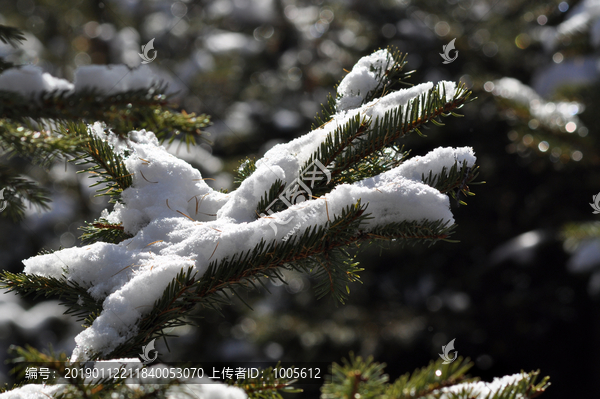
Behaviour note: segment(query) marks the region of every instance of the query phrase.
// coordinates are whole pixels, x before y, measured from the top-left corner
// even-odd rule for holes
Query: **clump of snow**
[[[28,97],[35,96],[45,92],[51,92],[56,90],[61,91],[72,91],[75,86],[66,80],[53,77],[48,73],[44,73],[40,67],[32,65],[26,65],[20,68],[11,68],[6,70],[0,74],[0,91],[5,91],[16,92]]]
[[[230,194],[230,200],[218,213],[218,218],[230,217],[238,222],[254,220],[256,216],[256,205],[276,178],[289,184],[299,177],[299,169],[332,133],[337,129],[343,126],[358,115],[371,120],[384,117],[386,113],[398,109],[402,110],[406,116],[406,110],[410,101],[417,97],[425,94],[435,86],[430,82],[428,82],[387,94],[383,97],[372,101],[356,109],[335,114],[329,122],[303,136],[286,143],[276,145],[266,152],[263,158],[256,163],[257,169],[253,175],[246,179],[237,190]],[[455,94],[452,90],[447,89],[446,95]]]
[[[26,97],[30,97],[55,91],[64,91],[72,93],[86,89],[96,89],[102,94],[114,94],[134,90],[147,89],[159,82],[157,77],[146,64],[136,69],[131,69],[123,65],[94,65],[82,66],[76,69],[74,84],[62,79],[54,77],[48,73],[44,73],[40,67],[32,65],[27,65],[22,67],[8,69],[0,74],[0,91],[16,92]]]
[[[339,98],[337,99],[336,108],[338,112],[357,108],[361,105],[368,93],[375,89],[381,80],[380,77],[383,72],[393,67],[393,59],[390,53],[386,50],[379,50],[370,55],[363,57],[356,63],[351,72],[346,75],[339,84],[337,92]]]
[[[350,72],[343,78],[338,87],[337,91],[336,110],[339,112],[352,110],[361,106],[368,94],[377,88],[381,83],[382,77],[386,70],[390,70],[394,64],[393,56],[386,50],[379,50],[368,56],[363,57],[358,61]],[[426,83],[407,89],[401,90],[391,93],[380,99],[376,99],[370,102],[370,105],[380,104],[379,108],[397,107],[401,103],[405,103],[410,99],[424,93],[433,87],[433,83]],[[456,83],[443,81],[438,83],[440,94],[445,90],[447,103],[452,100],[456,91]]]
[[[311,221],[307,227],[325,226],[345,209],[360,200],[372,217],[360,227],[368,231],[387,224],[408,221],[440,221],[449,224],[454,223],[448,196],[422,182],[422,176],[465,161],[471,167],[476,160],[471,148],[437,149],[422,157],[417,157],[380,175],[351,184],[339,185],[322,197],[300,202],[281,196],[275,201],[284,201],[287,209],[268,215],[257,215],[256,210],[261,198],[278,178],[286,184],[285,194],[294,194],[293,188],[311,189],[300,185],[309,176],[330,180],[328,166],[314,160],[308,168],[301,170],[321,144],[339,127],[356,117],[373,121],[394,110],[406,112],[409,102],[435,88],[430,82],[392,93],[354,109],[337,112],[330,122],[288,143],[274,146],[256,164],[256,170],[233,193],[225,194],[214,190],[205,183],[200,172],[159,145],[153,133],[142,130],[130,132],[126,141],[120,142],[100,124],[89,126],[92,133],[118,147],[134,183],[121,194],[122,203],[116,205],[111,212],[103,211],[102,216],[112,223],[120,223],[133,238],[114,244],[100,242],[80,248],[69,248],[49,254],[32,257],[24,261],[26,273],[67,279],[87,289],[91,296],[102,304],[103,310],[90,327],[76,337],[76,346],[71,359],[75,361],[87,360],[94,353],[106,356],[137,333],[137,323],[149,313],[168,285],[182,269],[192,268],[198,279],[205,273],[210,263],[224,260],[242,252],[252,250],[263,240],[268,242],[284,240],[296,231],[298,220]],[[360,68],[388,68],[388,53],[383,50],[359,61]],[[453,99],[456,87],[448,82],[439,82],[437,88],[446,87],[446,101]],[[305,199],[312,198],[307,191]]]
[[[367,213],[376,217],[365,223],[366,230],[382,225],[406,221],[441,220],[446,223],[453,224],[454,220],[449,207],[449,198],[435,189],[425,184],[398,176],[398,171],[394,169],[381,175],[350,185],[345,184],[339,186],[326,196],[329,211],[339,215],[343,208],[349,204],[348,198],[355,202],[359,200],[363,203],[368,203]]]
[[[431,170],[434,175],[441,172],[444,167],[448,172],[456,162],[461,165],[466,161],[467,167],[473,167],[475,163],[476,159],[473,149],[471,147],[453,148],[446,148],[438,147],[424,156],[416,156],[406,161],[397,168],[402,176],[415,180],[420,180],[423,175],[427,176]]]
[[[441,81],[437,83],[439,91],[439,92],[442,96],[445,91],[446,96],[445,101],[450,103],[453,99],[455,95],[457,90],[457,86],[455,82],[447,81]]]
[[[409,88],[399,90],[391,93],[381,98],[375,99],[365,105],[365,115],[375,118],[376,117],[382,118],[385,114],[387,112],[400,107],[405,111],[408,103],[415,98],[423,95],[433,88],[433,83],[428,82],[426,83],[419,84]]]
[[[498,393],[508,386],[516,384],[528,376],[524,373],[517,373],[519,374],[509,375],[499,378],[494,378],[492,382],[483,382],[481,381],[469,383],[465,383],[442,388],[433,392],[433,394],[441,399],[451,399],[490,398]]]

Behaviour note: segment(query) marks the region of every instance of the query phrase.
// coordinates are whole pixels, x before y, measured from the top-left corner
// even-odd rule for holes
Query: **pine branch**
[[[365,94],[362,104],[367,103],[388,93],[395,90],[401,85],[410,85],[402,80],[407,79],[415,71],[403,72],[403,68],[407,64],[406,59],[407,55],[400,52],[395,47],[388,47],[388,51],[390,56],[382,67],[373,71],[377,74],[378,84],[374,89]],[[330,94],[328,94],[325,104],[321,104],[322,109],[315,117],[315,122],[311,127],[311,131],[323,125],[330,121],[332,116],[337,113],[336,106],[336,99]],[[333,88],[337,90],[338,84]]]
[[[64,124],[57,124],[52,130],[33,131],[33,126],[29,129],[18,127],[9,120],[0,120],[0,146],[8,150],[9,156],[16,154],[33,157],[34,162],[47,167],[60,155],[66,158],[76,156],[72,161],[77,165],[89,165],[89,167],[77,173],[90,172],[93,178],[100,178],[92,186],[106,184],[97,191],[102,195],[111,195],[111,204],[119,201],[121,192],[132,184],[132,179],[123,162],[123,156],[115,152],[110,144],[90,131],[89,127],[82,123],[71,122]],[[25,207],[22,201],[26,200],[39,207],[46,209],[50,200],[47,196],[47,192],[33,183],[18,176],[6,166],[0,165],[0,187],[5,188],[4,196],[9,202],[8,214],[14,218],[22,217]],[[95,232],[99,240],[104,237],[113,241],[121,237],[127,239],[127,235],[107,234],[107,228]],[[100,227],[91,225],[86,232],[86,238],[92,239],[92,230]]]
[[[234,179],[234,184],[239,185],[247,178],[256,170],[255,160],[253,159],[247,158],[242,161],[236,171],[237,173]]]
[[[322,126],[331,120],[331,118],[336,112],[336,101],[334,97],[329,93],[328,93],[325,104],[321,104],[321,110],[315,117],[315,122],[311,126],[311,130],[317,129],[318,127]],[[337,90],[337,85],[333,87]]]
[[[281,210],[285,209],[285,204],[281,203],[280,201],[276,201],[277,199],[285,189],[286,186],[284,182],[278,179],[272,183],[272,184],[268,192],[265,192],[264,196],[262,196],[260,201],[257,207],[256,214],[257,218],[263,215],[270,215]]]
[[[341,172],[340,176],[340,180],[350,184],[370,177],[379,175],[400,165],[408,158],[410,151],[404,151],[402,146],[400,149],[397,145],[393,144],[391,146],[374,152],[351,168],[348,169]]]
[[[0,41],[6,44],[10,44],[12,47],[17,48],[18,44],[19,44],[26,39],[22,31],[16,28],[0,24]]]
[[[202,277],[197,278],[192,268],[182,270],[164,291],[160,299],[155,302],[151,311],[138,324],[140,333],[121,345],[107,356],[111,358],[125,357],[136,354],[140,346],[154,338],[164,336],[164,329],[187,324],[185,318],[196,305],[217,309],[230,303],[229,291],[242,300],[235,292],[236,288],[248,289],[257,288],[264,278],[284,280],[280,270],[285,269],[308,273],[314,271],[318,280],[316,294],[319,298],[328,293],[342,303],[347,297],[350,283],[359,281],[358,273],[362,270],[343,249],[351,245],[378,240],[395,240],[433,243],[439,240],[446,240],[453,227],[439,221],[421,222],[408,222],[387,225],[367,231],[360,227],[369,217],[366,206],[359,202],[346,208],[340,215],[332,215],[332,220],[325,225],[309,227],[287,241],[261,242],[253,249],[210,264]]]
[[[434,174],[430,171],[429,175],[422,177],[423,182],[437,189],[444,194],[448,193],[452,198],[456,199],[457,203],[461,205],[467,205],[464,201],[460,200],[460,195],[461,193],[467,196],[476,195],[469,190],[468,184],[480,184],[484,182],[473,183],[474,179],[479,175],[479,166],[468,167],[466,161],[464,161],[459,169],[458,164],[456,161],[449,171],[445,166],[439,174]]]
[[[318,262],[319,266],[314,274],[317,281],[315,288],[315,293],[318,300],[329,294],[340,303],[344,304],[350,291],[349,288],[349,283],[360,282],[360,277],[358,273],[364,270],[358,267],[359,262],[353,260],[355,258],[342,248],[338,248],[314,258]]]
[[[36,96],[32,99],[26,98],[18,93],[0,90],[0,118],[7,118],[23,123],[29,118],[36,120],[50,119],[61,121],[79,121],[84,120],[90,122],[102,121],[112,128],[113,132],[125,138],[129,131],[137,129],[145,129],[153,131],[159,140],[163,141],[167,139],[171,142],[177,137],[184,133],[186,143],[194,145],[196,137],[202,137],[202,129],[211,124],[208,116],[203,114],[197,116],[193,113],[189,114],[184,111],[180,113],[174,112],[168,109],[168,97],[163,94],[167,86],[161,84],[154,84],[148,88],[107,95],[95,90],[85,89],[74,92],[65,90],[61,91],[46,92]]]
[[[41,210],[50,208],[48,204],[50,202],[49,193],[46,189],[40,187],[34,182],[18,174],[8,166],[0,164],[0,208],[6,207],[0,215],[4,217],[9,217],[16,221],[24,217],[24,213],[26,208],[26,201]]]
[[[259,288],[267,277],[284,281],[282,270],[293,270],[314,274],[317,280],[315,292],[319,298],[329,294],[342,304],[347,298],[350,284],[360,280],[358,263],[346,250],[350,245],[395,240],[402,244],[422,242],[431,244],[440,240],[447,240],[454,227],[443,220],[428,220],[372,225],[367,207],[359,200],[334,214],[327,210],[327,222],[320,225],[309,226],[294,234],[296,228],[283,240],[261,241],[252,249],[231,254],[210,263],[200,277],[193,268],[182,269],[163,291],[148,313],[135,323],[135,333],[111,352],[86,354],[93,359],[127,357],[138,353],[140,346],[157,337],[167,337],[169,328],[190,324],[188,318],[195,306],[219,309],[235,296],[243,300],[236,290]],[[417,92],[425,94],[408,101],[401,96],[395,98],[400,105],[380,117],[371,118],[368,107],[333,131],[309,159],[300,174],[316,161],[329,166],[334,186],[367,178],[401,165],[408,153],[394,144],[396,140],[441,115],[445,116],[465,103],[470,93],[461,85],[452,99],[447,100],[444,83],[426,91],[423,85]],[[78,147],[78,164],[91,164],[85,171],[91,172],[100,178],[96,184],[105,183],[106,187],[99,190],[103,195],[111,195],[113,201],[118,201],[121,192],[131,186],[132,180],[123,160],[130,154],[129,150],[115,151],[106,139],[107,125],[103,133],[79,123],[70,122],[60,127],[59,134],[82,139],[84,144]],[[5,275],[6,287],[20,287],[25,293],[42,291],[64,296],[70,312],[85,318],[86,325],[90,325],[103,310],[101,305],[81,300],[80,286],[65,284],[66,279],[34,279],[27,276]],[[475,175],[465,163],[422,178],[425,182],[445,192],[469,192],[467,185]],[[100,240],[117,243],[126,238],[122,225],[109,223],[102,218],[84,228],[83,241],[92,242]],[[285,204],[273,201],[287,188],[282,181],[276,179],[258,203],[257,216],[267,216],[284,208]],[[395,70],[384,65],[379,71],[380,84],[362,101],[370,101],[369,96],[382,96],[388,85],[383,83]],[[257,170],[253,161],[247,161],[239,167],[240,182]],[[331,189],[324,184],[315,188],[314,196],[319,196]],[[41,100],[66,99],[67,95],[59,94]],[[151,98],[146,96],[147,101],[157,100],[160,96]]]
[[[38,123],[26,120],[21,123],[16,123],[9,119],[0,119],[0,148],[4,149],[9,157],[17,155],[30,159],[35,163],[48,168],[56,159],[60,155],[66,156],[76,153],[78,149],[84,142],[83,138],[70,135],[62,125],[58,125],[49,121],[43,120]]]
[[[500,111],[505,111],[511,125],[514,125],[509,137],[512,142],[510,152],[518,151],[522,153],[531,151],[543,157],[559,158],[563,164],[572,160],[571,155],[578,150],[583,156],[576,161],[598,163],[597,149],[582,144],[581,138],[587,135],[589,130],[578,116],[584,110],[584,105],[577,101],[548,101],[536,93],[534,89],[513,78],[506,77],[493,82],[494,88],[492,92]],[[587,98],[594,98],[598,90],[597,85],[587,85],[585,89],[577,88],[564,89],[561,96],[574,99]],[[514,123],[515,116],[519,123]]]
[[[406,107],[399,107],[386,113],[383,118],[372,120],[357,115],[353,118],[330,134],[317,151],[307,160],[302,169],[306,169],[317,159],[324,165],[330,165],[331,183],[321,180],[317,181],[312,192],[314,196],[319,196],[328,192],[338,184],[349,183],[356,181],[354,176],[347,171],[360,169],[364,171],[360,178],[376,176],[375,171],[369,176],[365,169],[360,167],[366,160],[375,156],[386,148],[391,147],[395,141],[415,131],[419,131],[427,122],[432,121],[441,116],[448,116],[453,114],[455,110],[459,109],[468,101],[470,93],[463,84],[459,84],[454,97],[449,103],[445,101],[446,97],[445,88],[441,90],[439,85],[425,94],[409,101]]]
[[[90,325],[94,318],[98,316],[102,309],[102,303],[96,302],[87,291],[88,290],[77,283],[64,277],[60,279],[52,277],[40,276],[35,274],[13,273],[5,270],[0,273],[0,288],[5,289],[9,292],[13,291],[25,296],[32,295],[36,298],[42,295],[45,297],[52,297],[56,296],[63,301],[60,303],[68,307],[64,314],[71,314],[77,317],[79,321],[84,320],[86,326]],[[56,262],[62,262],[58,256]]]
[[[332,364],[332,383],[322,385],[322,399],[344,398],[387,399],[451,398],[460,399],[498,399],[535,398],[544,392],[549,385],[547,377],[537,383],[538,371],[523,374],[512,383],[507,383],[505,387],[492,391],[485,387],[485,383],[477,383],[478,379],[469,377],[466,373],[473,365],[468,359],[458,358],[450,364],[443,364],[443,360],[432,361],[428,366],[402,376],[392,383],[388,383],[389,377],[384,372],[385,364],[374,362],[372,357],[364,360],[351,354],[349,360],[343,359],[342,365]]]
[[[448,387],[463,383],[477,381],[478,379],[474,378],[470,378],[465,374],[473,365],[469,360],[461,357],[449,364],[442,364],[443,360],[439,359],[420,369],[416,369],[412,374],[408,373],[400,377],[385,390],[388,398],[425,398],[442,388]]]
[[[470,92],[462,82],[456,89],[453,98],[448,102],[445,84],[438,84],[424,94],[411,100],[407,103],[385,113],[384,117],[369,118],[359,113],[331,132],[302,166],[299,172],[299,179],[304,182],[303,172],[309,169],[317,160],[328,168],[331,174],[331,182],[325,179],[311,180],[311,194],[315,198],[329,192],[339,184],[349,184],[378,175],[399,165],[406,160],[408,153],[396,147],[395,142],[414,131],[418,131],[430,121],[439,124],[435,119],[452,115],[459,116],[454,112],[469,101]],[[392,50],[393,55],[377,71],[378,82],[375,89],[364,98],[362,103],[365,104],[384,94],[402,82],[399,76],[406,62],[401,53]],[[455,170],[442,172],[441,176],[435,176],[438,181],[438,186],[455,198],[460,205],[465,203],[458,198],[461,192],[466,195],[471,195],[467,185],[475,178],[477,168],[473,168],[471,175],[458,178]],[[276,200],[287,187],[280,181],[276,181],[260,200],[256,213],[258,217],[285,209],[285,204]],[[336,113],[335,100],[330,96],[320,116],[316,118],[317,122],[330,119]]]
[[[78,228],[84,232],[79,237],[83,245],[91,244],[97,242],[118,243],[124,240],[133,237],[129,234],[124,232],[124,228],[121,223],[117,224],[110,223],[105,219],[101,218],[97,221],[91,222],[85,222],[86,226]]]
[[[418,243],[432,245],[440,240],[449,242],[453,242],[449,238],[457,226],[456,224],[448,226],[448,222],[438,221],[423,221],[419,222],[413,221],[404,221],[399,223],[392,223],[377,227],[367,232],[361,232],[362,240],[396,240],[395,242],[401,246],[408,244],[415,245]]]
[[[365,362],[360,356],[356,358],[352,352],[349,361],[345,359],[342,360],[343,366],[333,362],[331,371],[332,377],[332,383],[323,385],[321,389],[322,392],[321,399],[347,398],[354,398],[358,397],[371,398],[381,397],[385,386],[389,379],[383,372],[386,365],[373,362],[373,358],[369,357]]]
[[[382,65],[382,67],[374,70],[377,74],[377,78],[378,82],[377,86],[366,94],[362,103],[365,104],[375,99],[382,97],[390,92],[397,90],[401,85],[408,86],[413,86],[403,80],[408,79],[414,71],[402,72],[407,63],[406,59],[408,55],[402,53],[396,47],[389,46],[387,49],[390,55],[386,64]]]
[[[87,169],[76,172],[83,173],[87,172],[92,174],[91,178],[98,178],[98,181],[89,187],[93,187],[102,184],[106,185],[97,190],[99,196],[106,195],[111,196],[110,204],[120,201],[120,194],[124,190],[132,185],[133,180],[124,163],[124,156],[115,152],[110,144],[102,138],[94,134],[91,129],[83,124],[71,123],[68,129],[73,135],[85,138],[85,144],[76,158],[72,160],[77,165],[85,165],[92,164]]]

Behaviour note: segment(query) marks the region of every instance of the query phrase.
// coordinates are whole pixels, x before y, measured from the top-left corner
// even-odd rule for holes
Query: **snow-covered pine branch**
[[[171,110],[168,101],[167,86],[149,66],[145,65],[135,69],[122,65],[96,65],[82,66],[76,69],[74,83],[46,74],[39,66],[25,65],[0,71],[0,103],[1,117],[21,122],[24,118],[31,118],[40,124],[39,130],[53,131],[51,127],[45,127],[44,123],[47,119],[70,121],[105,122],[115,133],[124,136],[135,127],[152,130],[161,141],[165,139],[173,140],[177,134],[182,133],[188,143],[195,143],[195,139],[201,137],[201,130],[210,124],[209,116],[181,113]],[[0,129],[0,145],[7,147],[4,129]],[[23,134],[24,141],[29,141],[28,135]]]
[[[585,105],[577,101],[548,101],[541,96],[531,87],[513,78],[505,77],[486,84],[487,90],[492,92],[499,104],[508,111],[505,115],[507,119],[520,121],[520,127],[517,123],[508,135],[513,144],[508,147],[510,152],[518,152],[524,154],[532,150],[549,157],[555,162],[559,160],[561,164],[571,161],[593,162],[596,154],[584,146],[578,145],[576,138],[572,135],[583,137],[587,136],[589,130],[578,115],[585,111]]]
[[[564,101],[548,101],[544,99],[532,88],[513,78],[506,77],[492,82],[492,94],[511,103],[512,106],[522,108],[527,114],[523,119],[535,118],[537,122],[552,131],[574,133],[578,129],[584,128],[587,130],[580,119],[577,115],[584,111],[585,107],[582,103],[575,101],[568,102]]]
[[[498,378],[494,378],[492,382],[483,382],[466,374],[473,364],[463,358],[459,357],[450,364],[444,364],[440,359],[433,361],[427,366],[401,376],[393,382],[389,381],[389,376],[384,373],[384,364],[374,362],[372,358],[365,359],[351,355],[349,360],[344,359],[342,365],[334,363],[332,367],[332,382],[322,387],[322,399],[348,398],[357,397],[380,398],[409,398],[472,399],[493,398],[497,399],[520,398],[531,398],[536,397],[545,391],[549,385],[547,376],[538,381],[539,372],[519,373]]]
[[[450,113],[465,103],[470,92],[451,82],[425,83],[370,99],[369,93],[387,85],[388,71],[398,67],[401,57],[384,49],[362,59],[340,84],[336,111],[327,123],[288,143],[275,146],[256,163],[254,171],[230,195],[216,191],[206,184],[199,171],[166,151],[151,131],[130,131],[126,141],[114,146],[114,151],[122,157],[127,173],[132,175],[133,184],[122,192],[121,199],[111,212],[104,211],[101,218],[114,225],[120,225],[131,238],[118,243],[97,242],[90,245],[65,249],[25,260],[25,275],[47,277],[68,281],[84,288],[103,307],[100,315],[90,315],[91,325],[76,337],[77,346],[71,360],[118,357],[137,353],[140,344],[159,334],[165,326],[184,322],[180,319],[197,303],[218,306],[223,290],[253,283],[265,275],[279,276],[280,268],[316,269],[328,284],[320,286],[340,300],[348,283],[358,278],[356,264],[342,249],[350,244],[381,239],[405,241],[434,241],[447,239],[454,223],[448,195],[431,186],[438,176],[448,180],[450,170],[456,191],[468,192],[467,184],[474,178],[475,158],[472,148],[438,148],[421,157],[414,157],[379,174],[357,181],[343,177],[339,165],[346,170],[359,165],[363,158],[384,153],[395,141],[433,119]],[[277,180],[281,191],[275,201],[287,204],[275,212],[257,213],[257,208]],[[99,122],[89,127],[90,133],[113,144],[120,141]],[[319,182],[322,190],[315,196],[309,189]]]
[[[89,157],[95,158],[95,168],[105,177],[111,175],[112,170],[105,170],[107,165],[120,165],[108,145],[90,139],[85,122],[102,121],[114,132],[122,136],[134,128],[151,129],[159,139],[173,141],[175,137],[184,138],[187,144],[194,144],[196,138],[202,137],[202,129],[210,124],[210,119],[205,115],[188,114],[169,109],[166,87],[149,67],[134,69],[121,65],[94,65],[81,67],[75,70],[75,83],[54,77],[37,66],[29,65],[5,69],[0,63],[0,147],[8,156],[19,155],[45,167],[50,166],[59,155],[65,158],[80,157],[84,161]],[[37,186],[25,187],[18,183],[24,178],[3,166],[4,173],[0,174],[0,182],[9,205],[8,214],[15,220],[21,218],[26,205],[26,201],[39,207],[45,207],[45,191]],[[88,226],[89,236],[114,237],[127,237],[123,234],[114,234],[114,229],[101,227],[97,222],[95,226]],[[21,37],[0,26],[0,37],[10,34],[15,41]],[[128,178],[122,173],[121,177],[112,175],[112,182],[123,183]],[[109,194],[115,198],[119,194],[110,183]],[[120,189],[124,188],[123,184],[118,184]]]

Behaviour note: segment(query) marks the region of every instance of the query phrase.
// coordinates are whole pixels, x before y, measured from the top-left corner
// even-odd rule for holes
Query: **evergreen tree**
[[[419,134],[429,122],[439,125],[469,101],[470,91],[460,82],[423,83],[406,88],[405,56],[390,48],[361,58],[339,85],[335,96],[329,96],[309,133],[286,144],[275,146],[259,161],[245,160],[238,169],[239,188],[229,194],[211,189],[196,169],[165,151],[160,143],[183,135],[187,145],[193,145],[210,119],[169,107],[166,89],[147,69],[93,66],[77,70],[74,84],[43,73],[38,67],[2,65],[0,96],[2,124],[0,144],[10,155],[19,155],[46,167],[60,157],[87,167],[115,207],[84,227],[83,246],[44,253],[25,260],[25,273],[2,272],[3,288],[24,295],[58,296],[67,307],[67,312],[82,319],[85,329],[76,338],[77,346],[72,355],[43,353],[31,347],[14,349],[16,360],[34,362],[63,374],[69,362],[95,361],[98,368],[107,360],[128,362],[156,338],[168,338],[170,328],[190,324],[192,312],[197,307],[219,309],[235,296],[243,302],[242,290],[257,288],[267,279],[283,279],[286,270],[313,274],[318,281],[315,292],[319,298],[327,295],[344,304],[352,284],[361,280],[354,250],[362,244],[390,241],[400,244],[447,242],[455,228],[449,198],[463,204],[478,173],[472,148],[436,148],[423,157],[412,157],[399,143],[411,133]],[[323,386],[322,397],[485,397],[504,398],[537,396],[547,388],[547,378],[536,383],[537,372],[515,374],[485,384],[465,375],[471,363],[461,358],[439,361],[389,383],[382,364],[352,356],[343,366],[332,365],[332,382]],[[24,396],[32,392],[63,397],[111,397],[115,394],[131,397],[171,397],[179,392],[206,397],[210,395],[249,397],[280,397],[279,392],[293,391],[291,379],[275,378],[268,370],[265,378],[229,380],[230,386],[179,386],[176,379],[166,385],[133,385],[110,379],[94,380],[72,379],[65,385],[16,387],[11,393]],[[27,202],[43,207],[49,200],[47,195],[6,166],[0,170],[11,217],[20,217]],[[0,39],[14,44],[23,38],[17,30],[0,25]]]

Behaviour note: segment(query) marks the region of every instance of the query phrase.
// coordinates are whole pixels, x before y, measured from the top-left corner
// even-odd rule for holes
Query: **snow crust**
[[[37,66],[31,65],[26,65],[20,68],[10,68],[0,74],[0,90],[16,92],[28,98],[57,90],[72,93],[87,89],[95,89],[104,94],[114,94],[132,90],[147,89],[157,82],[156,76],[146,64],[136,69],[130,69],[124,65],[91,65],[78,67],[75,72],[75,82],[71,83],[66,80],[54,77]]]
[[[426,93],[435,86],[431,83],[426,83],[395,92],[351,110],[337,112],[328,123],[288,143],[274,146],[256,164],[256,171],[233,192],[226,194],[214,190],[206,184],[199,171],[161,147],[154,134],[143,130],[130,132],[126,143],[118,142],[112,133],[106,134],[101,124],[90,125],[91,131],[114,145],[118,151],[130,149],[124,161],[134,183],[122,193],[123,204],[117,204],[111,212],[104,210],[102,216],[112,223],[122,223],[125,231],[134,237],[118,244],[96,243],[82,247],[69,248],[24,260],[26,273],[67,279],[85,287],[93,298],[102,303],[103,310],[90,327],[77,336],[72,361],[88,360],[94,352],[105,356],[137,333],[136,323],[148,314],[167,286],[182,269],[192,268],[198,278],[204,274],[211,262],[221,261],[241,252],[254,249],[260,241],[286,241],[294,231],[296,221],[307,221],[305,228],[325,225],[344,209],[360,200],[372,218],[360,228],[367,230],[390,223],[408,221],[443,221],[450,225],[454,223],[448,196],[423,183],[421,175],[436,174],[458,162],[472,166],[476,160],[472,148],[438,148],[421,157],[415,157],[399,166],[380,175],[351,184],[340,184],[324,196],[306,201],[289,201],[285,210],[267,215],[256,215],[257,204],[276,179],[284,181],[287,188],[298,187],[308,177],[329,179],[327,166],[313,162],[309,168],[300,170],[329,135],[355,117],[372,121],[390,111],[406,107],[410,100]],[[385,66],[386,53],[377,52],[357,63],[362,67],[368,65]],[[453,98],[456,88],[452,82],[439,82],[438,89],[445,88],[447,102]]]

